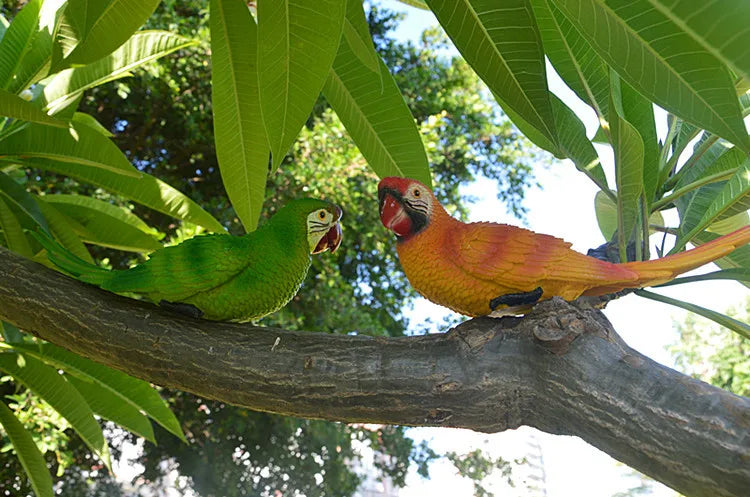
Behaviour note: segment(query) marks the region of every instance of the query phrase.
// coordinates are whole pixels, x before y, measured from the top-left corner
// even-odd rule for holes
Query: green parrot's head
[[[342,239],[342,232],[339,222],[342,216],[342,209],[333,203],[317,199],[306,198],[292,200],[284,207],[283,211],[292,211],[298,221],[304,220],[304,224],[310,253],[317,254],[330,249],[333,253],[339,246]]]

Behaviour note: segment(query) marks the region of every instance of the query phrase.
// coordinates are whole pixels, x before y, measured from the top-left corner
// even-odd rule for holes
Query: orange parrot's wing
[[[584,287],[599,285],[604,282],[633,279],[635,275],[632,271],[582,254],[571,249],[571,244],[553,236],[535,233],[529,230],[513,226],[493,223],[474,223],[469,225],[457,242],[458,261],[463,270],[476,278],[496,282],[516,291],[527,292],[541,285],[546,294],[568,295],[567,287],[573,293],[579,293]]]

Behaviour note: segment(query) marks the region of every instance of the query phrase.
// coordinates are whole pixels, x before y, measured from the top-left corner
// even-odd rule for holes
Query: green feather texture
[[[342,211],[337,205],[322,200],[305,198],[290,201],[260,228],[243,236],[236,237],[226,234],[212,234],[197,236],[174,246],[163,248],[152,253],[148,260],[127,270],[111,271],[86,262],[70,252],[45,233],[38,232],[33,235],[46,250],[50,261],[81,281],[93,284],[111,292],[139,294],[152,301],[174,309],[182,309],[211,320],[251,321],[276,311],[288,303],[298,291],[311,264],[311,252],[317,253],[328,249],[335,250],[340,242],[340,229],[338,225]],[[315,217],[313,223],[320,239],[316,247],[311,247],[309,239],[309,216],[327,211],[325,222]]]

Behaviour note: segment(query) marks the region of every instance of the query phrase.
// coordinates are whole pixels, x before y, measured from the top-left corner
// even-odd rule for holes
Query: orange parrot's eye
[[[414,197],[420,197],[421,193],[419,189],[414,189],[413,192]]]

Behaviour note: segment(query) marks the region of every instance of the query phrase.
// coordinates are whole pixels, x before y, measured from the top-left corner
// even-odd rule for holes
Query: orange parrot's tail
[[[750,226],[747,226],[690,250],[655,260],[625,263],[620,265],[636,272],[640,277],[637,283],[638,287],[657,285],[671,280],[680,274],[725,256],[734,250],[750,242]]]

